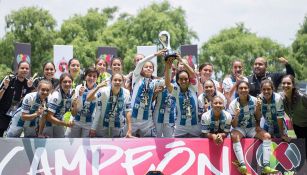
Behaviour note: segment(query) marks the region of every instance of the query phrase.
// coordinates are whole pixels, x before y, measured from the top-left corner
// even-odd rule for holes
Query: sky
[[[192,44],[201,44],[209,40],[213,36],[217,34],[223,29],[235,26],[236,23],[243,22],[248,29],[261,37],[268,37],[277,42],[285,46],[290,46],[295,39],[295,35],[301,24],[303,23],[304,17],[307,13],[307,0],[169,0],[170,4],[175,7],[181,6],[185,11],[186,19],[189,27],[197,33],[199,40],[192,41]],[[57,21],[58,29],[64,20],[75,14],[85,15],[89,8],[102,8],[117,6],[120,13],[126,12],[133,15],[137,14],[140,9],[144,8],[154,2],[163,2],[160,0],[153,1],[147,0],[0,0],[0,37],[2,38],[5,34],[5,16],[23,7],[34,6],[48,10]]]

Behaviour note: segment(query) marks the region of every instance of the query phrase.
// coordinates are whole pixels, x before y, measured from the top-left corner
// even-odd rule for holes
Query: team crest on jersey
[[[55,104],[57,102],[57,98],[54,98],[53,101]]]

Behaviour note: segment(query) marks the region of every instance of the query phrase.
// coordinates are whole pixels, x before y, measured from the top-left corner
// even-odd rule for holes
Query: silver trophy
[[[163,47],[164,48],[168,49],[167,50],[164,56],[165,60],[168,60],[168,58],[172,57],[176,58],[176,53],[171,49],[170,44],[170,36],[169,32],[165,31],[161,31],[159,34],[159,40]]]

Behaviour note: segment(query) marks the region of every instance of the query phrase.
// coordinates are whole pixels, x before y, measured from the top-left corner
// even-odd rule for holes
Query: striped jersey
[[[128,90],[123,88],[122,87],[117,95],[112,94],[111,87],[107,86],[102,88],[97,92],[95,96],[96,98],[96,111],[93,123],[92,124],[92,129],[96,129],[101,126],[106,127],[110,127],[121,128],[124,126],[125,122],[125,118],[126,112],[127,112],[131,111],[130,98],[130,94]]]

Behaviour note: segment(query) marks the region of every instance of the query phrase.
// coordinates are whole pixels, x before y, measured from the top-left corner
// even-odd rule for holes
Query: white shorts
[[[29,138],[37,137],[36,129],[35,125],[34,127],[23,127],[13,126],[15,127],[10,126],[7,131],[7,137],[20,137],[23,131],[24,133],[24,137]]]
[[[180,125],[176,125],[175,128],[175,137],[200,137],[201,132],[201,128],[200,124],[195,125],[185,126]]]
[[[64,138],[65,129],[64,126],[60,126],[55,125],[51,126],[45,126],[44,131],[43,129],[43,134],[51,138]]]
[[[246,138],[253,138],[255,137],[257,133],[256,132],[255,127],[247,128],[240,127],[236,127],[234,128],[233,129],[233,130],[237,130],[238,131]]]
[[[11,126],[7,129],[7,137],[20,137],[23,131],[23,127],[21,127],[13,126],[15,127]]]
[[[99,127],[98,127],[96,131],[96,137],[107,138],[118,138],[126,136],[124,134],[124,128],[115,128],[101,127],[103,128]]]
[[[70,127],[67,127],[65,134],[65,137],[70,138],[88,138],[89,136],[89,132],[91,127],[91,123],[84,123],[76,121],[74,122],[74,126]]]
[[[156,135],[156,130],[153,121],[150,119],[145,121],[137,122],[137,120],[133,119],[131,124],[132,128],[132,134],[133,136],[148,137],[155,137]]]
[[[175,124],[173,123],[157,123],[155,124],[156,128],[156,133],[157,137],[162,138],[160,137],[169,138],[173,138],[174,136],[174,128]]]

